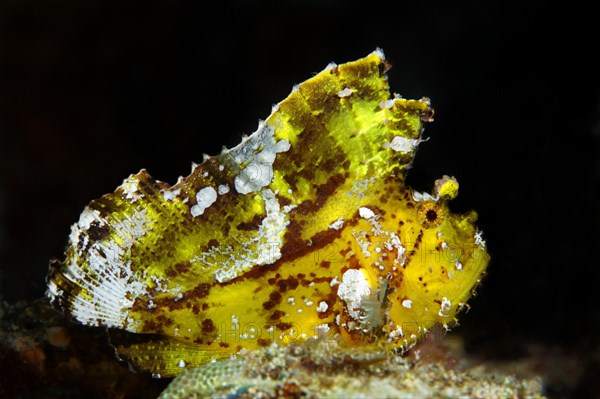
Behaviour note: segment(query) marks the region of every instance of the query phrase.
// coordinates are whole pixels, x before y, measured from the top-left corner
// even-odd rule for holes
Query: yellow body
[[[375,345],[403,351],[411,347],[435,324],[449,326],[470,296],[486,268],[488,257],[481,235],[474,224],[477,214],[453,215],[445,202],[457,196],[458,182],[448,176],[437,181],[431,194],[412,192],[403,179],[420,141],[423,122],[432,119],[428,100],[407,100],[390,96],[385,73],[388,67],[380,50],[360,60],[328,68],[297,87],[252,134],[238,146],[193,167],[192,173],[172,186],[154,180],[144,171],[130,177],[114,192],[90,203],[73,227],[65,261],[52,263],[47,295],[81,323],[118,328],[147,335],[147,340],[119,347],[119,351],[139,367],[165,376],[234,354],[241,350],[319,337],[340,340],[349,345]]]

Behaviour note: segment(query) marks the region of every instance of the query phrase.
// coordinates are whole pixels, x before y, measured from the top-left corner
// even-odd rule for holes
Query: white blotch
[[[262,191],[262,197],[265,205],[266,215],[254,236],[249,238],[245,236],[238,248],[226,247],[213,247],[203,254],[192,259],[193,262],[200,262],[216,270],[214,274],[217,281],[221,283],[234,279],[241,273],[255,267],[272,263],[281,258],[282,237],[289,222],[287,214],[295,207],[291,205],[281,208],[274,193],[269,189]]]
[[[98,210],[92,209],[86,206],[80,216],[80,218],[77,224],[82,230],[88,230],[92,222],[96,220],[100,221],[102,220],[100,214]]]
[[[328,71],[333,69],[337,67],[337,64],[333,62],[331,62],[325,67],[324,71]]]
[[[288,151],[290,147],[289,141],[285,140],[276,141],[274,127],[267,124],[261,121],[256,131],[251,135],[243,138],[240,144],[230,149],[224,148],[219,158],[230,170],[239,172],[234,179],[234,186],[237,192],[241,194],[246,194],[257,191],[271,183],[273,176],[273,166],[277,153]]]
[[[128,311],[133,305],[135,298],[147,296],[146,285],[132,269],[130,261],[125,262],[129,248],[123,248],[112,241],[96,242],[86,251],[83,260],[78,253],[70,257],[67,269],[63,273],[65,278],[81,287],[79,294],[71,298],[72,314],[78,321],[86,325],[122,328],[135,332],[138,326],[136,321],[132,320],[128,317]],[[56,296],[62,296],[64,292],[55,288],[48,294],[53,301]],[[88,262],[85,270],[80,267],[84,260]],[[88,278],[89,275],[96,275],[95,279]],[[151,300],[148,304],[150,309],[153,305]]]
[[[379,105],[381,109],[391,109],[395,103],[395,99],[389,99],[385,101],[382,101]]]
[[[209,207],[215,202],[217,198],[217,194],[216,190],[212,187],[208,186],[200,190],[196,195],[197,204],[191,207],[190,211],[193,217],[195,217],[203,214],[205,210]]]
[[[318,305],[316,309],[317,312],[322,313],[326,312],[328,308],[328,304],[324,301],[321,301]]]
[[[83,240],[83,244],[81,247],[85,248],[87,245],[89,240],[89,236],[87,235],[87,231],[91,225],[92,222],[97,221],[98,225],[102,227],[105,223],[100,214],[98,210],[92,209],[86,206],[80,216],[78,223],[72,225],[70,235],[69,234],[70,245],[77,248],[80,240]]]
[[[344,222],[344,218],[340,218],[335,221],[331,223],[328,227],[329,229],[338,230],[343,227]]]
[[[402,304],[402,306],[408,309],[410,309],[412,306],[412,300],[406,299],[404,300],[403,300],[401,304]]]
[[[362,218],[366,219],[370,219],[375,218],[376,215],[375,214],[371,209],[364,207],[360,207],[359,210],[359,214]]]
[[[326,336],[329,333],[330,329],[329,325],[326,323],[318,325],[317,325],[315,329],[317,336],[322,337]]]
[[[422,193],[417,191],[413,191],[412,195],[414,201],[419,202],[431,200],[437,201],[437,198],[436,198],[428,193]]]
[[[393,232],[385,231],[384,233],[388,234],[389,238],[384,244],[384,245],[388,251],[393,251],[391,250],[396,249],[397,253],[394,263],[395,263],[403,267],[406,260],[406,248],[402,244],[400,238]]]
[[[47,285],[47,291],[46,296],[47,296],[52,300],[56,297],[62,296],[64,292],[63,290],[59,289],[59,288],[54,281],[50,280]]]
[[[76,250],[70,253],[66,261],[66,268],[61,272],[65,280],[80,288],[77,294],[65,296],[66,286],[49,283],[47,294],[51,301],[61,298],[70,304],[72,315],[80,322],[87,325],[126,328],[130,331],[135,331],[139,323],[129,318],[128,311],[136,298],[146,296],[147,288],[143,278],[133,271],[129,256],[131,247],[152,228],[152,221],[148,220],[146,208],[135,212],[122,220],[111,220],[110,235],[103,239],[91,241],[87,231],[93,223],[104,227],[106,223],[99,211],[86,207],[82,213],[78,222],[72,226],[70,236],[71,246]],[[150,300],[148,305],[151,309],[153,304]]]
[[[440,310],[437,314],[441,317],[449,317],[445,312],[449,311],[452,305],[450,300],[446,297],[442,297],[442,302],[440,306]]]
[[[378,57],[383,61],[385,61],[385,56],[383,50],[381,48],[377,47],[375,51],[372,52],[372,54],[377,56]]]
[[[129,217],[124,219],[120,224],[114,227],[114,229],[122,239],[126,248],[128,249],[149,231],[152,224],[152,222],[147,216],[147,209],[143,209],[138,211]]]
[[[483,235],[482,231],[478,230],[475,234],[474,239],[475,240],[475,244],[479,246],[484,247],[486,246],[486,242],[483,240],[482,233]]]
[[[186,364],[184,360],[180,359],[177,366],[180,368],[185,368],[186,366]]]
[[[397,326],[396,329],[392,330],[389,334],[388,337],[388,341],[396,340],[399,337],[404,337],[404,334],[402,329],[401,326]]]
[[[369,240],[367,238],[367,233],[363,231],[352,231],[352,235],[355,240],[357,244],[361,249],[362,254],[365,258],[369,258],[371,255],[371,251],[370,253],[369,248],[371,244]]]
[[[349,315],[356,320],[360,319],[361,310],[363,306],[363,300],[369,297],[371,292],[371,288],[369,284],[366,276],[362,270],[350,269],[343,274],[342,281],[338,289],[337,295],[345,302]]]
[[[122,188],[124,193],[126,194],[126,199],[130,200],[134,202],[143,197],[138,191],[139,187],[139,180],[132,175],[125,179],[122,184],[119,188]]]
[[[347,87],[337,93],[337,96],[341,97],[339,98],[344,98],[349,96],[353,94],[353,91],[349,88]]]
[[[171,201],[177,197],[180,193],[181,189],[179,188],[180,189],[172,190],[166,190],[162,191],[163,199],[166,201]]]
[[[460,263],[458,259],[455,262],[455,266],[457,270],[462,270],[463,268],[463,266],[461,262]]]
[[[237,316],[235,315],[231,315],[231,321],[233,328],[234,329],[238,329],[240,328],[239,324],[239,320]]]
[[[420,141],[419,139],[410,139],[400,136],[395,136],[390,143],[385,143],[383,148],[390,148],[395,151],[400,152],[409,152],[413,151]]]
[[[352,190],[349,191],[348,194],[351,198],[355,198],[359,200],[366,198],[366,193],[369,189],[369,185],[375,182],[375,178],[370,178],[358,181],[352,182]]]
[[[229,186],[225,184],[223,185],[219,185],[218,188],[218,194],[221,195],[227,194],[230,190]]]
[[[234,183],[237,192],[241,194],[247,194],[251,192],[257,191],[271,183],[273,176],[273,171],[272,167],[277,153],[288,151],[290,147],[290,142],[286,140],[275,141],[273,128],[262,122],[256,132],[246,139],[238,146],[226,151],[227,155],[231,155],[236,164],[245,166],[235,178]]]

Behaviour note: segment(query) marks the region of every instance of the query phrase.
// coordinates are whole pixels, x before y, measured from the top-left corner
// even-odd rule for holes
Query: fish
[[[422,340],[435,326],[452,327],[484,275],[490,258],[474,211],[455,215],[447,204],[458,195],[458,181],[448,175],[436,180],[430,193],[413,190],[405,180],[419,146],[423,143],[424,125],[433,121],[434,112],[429,99],[412,100],[390,93],[387,76],[390,66],[380,48],[366,57],[339,65],[332,63],[316,75],[294,87],[288,97],[274,106],[271,113],[251,135],[243,137],[240,144],[215,156],[204,155],[201,163],[192,165],[191,173],[172,185],[153,179],[145,169],[131,175],[114,191],[90,202],[72,226],[64,260],[51,260],[47,281],[47,298],[60,310],[81,324],[127,331],[140,338],[119,345],[116,352],[137,368],[165,378],[213,361],[229,358],[239,352],[318,339],[330,339],[348,347],[381,348],[402,354]]]

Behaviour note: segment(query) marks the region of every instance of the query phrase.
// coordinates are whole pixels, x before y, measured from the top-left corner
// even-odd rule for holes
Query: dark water
[[[6,0],[0,6],[0,298],[10,303],[43,296],[48,259],[61,256],[71,226],[88,201],[112,190],[128,175],[144,167],[156,178],[170,183],[189,172],[191,161],[202,161],[202,153],[217,154],[223,144],[235,145],[242,133],[249,133],[292,88],[331,61],[352,61],[381,46],[394,67],[389,73],[392,90],[410,98],[431,97],[437,116],[425,133],[432,139],[421,146],[408,181],[418,190],[428,190],[435,179],[445,174],[455,175],[462,186],[455,210],[477,209],[492,258],[488,275],[457,333],[465,336],[467,351],[498,360],[524,357],[532,343],[579,356],[584,370],[571,385],[551,387],[551,396],[599,394],[590,377],[599,369],[597,329],[600,325],[600,309],[597,304],[598,265],[600,162],[600,93],[593,27],[587,20],[591,12],[573,5],[561,9],[538,3],[487,1],[458,6],[452,2],[396,3],[343,1],[131,2],[89,1],[80,3]]]

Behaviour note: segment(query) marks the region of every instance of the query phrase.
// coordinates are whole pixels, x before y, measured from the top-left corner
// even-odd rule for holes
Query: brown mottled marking
[[[423,230],[421,229],[416,239],[413,247],[407,257],[407,261],[409,261],[419,248],[423,235]]]
[[[157,322],[163,325],[167,325],[165,326],[171,325],[174,323],[172,319],[166,317],[165,315],[159,314],[156,318]]]
[[[342,257],[345,257],[351,250],[352,243],[351,241],[347,241],[347,247],[340,250],[339,253]]]
[[[316,186],[316,198],[314,201],[310,200],[306,200],[299,204],[297,208],[292,210],[304,215],[317,213],[325,203],[330,196],[345,182],[346,176],[339,173],[329,177],[326,183]]]
[[[215,331],[215,326],[212,320],[213,319],[206,319],[202,321],[202,332],[205,333],[210,333]]]
[[[261,223],[265,216],[264,214],[256,214],[250,221],[244,222],[241,223],[236,226],[237,229],[241,231],[253,231],[258,230],[261,224]]]
[[[149,332],[160,331],[159,324],[156,322],[152,320],[144,320],[142,328],[142,332]]]
[[[202,298],[208,296],[211,286],[210,284],[206,283],[201,283],[197,286],[196,286],[189,296],[191,297]]]
[[[421,229],[415,241],[414,250],[417,250],[419,247],[422,240],[423,234],[423,230]]]
[[[106,238],[110,233],[110,227],[106,224],[100,225],[97,221],[93,221],[90,225],[87,231],[87,234],[91,242],[92,241],[100,241]]]
[[[179,262],[181,263],[177,263],[170,268],[165,271],[166,276],[171,278],[186,273],[191,267],[191,263],[189,262]]]
[[[420,119],[424,122],[432,122],[433,120],[434,113],[435,113],[433,108],[429,107],[428,106],[421,114]]]
[[[276,310],[270,315],[269,319],[272,320],[278,320],[285,315],[285,312],[284,312],[280,310]]]
[[[315,171],[311,168],[303,168],[297,172],[297,175],[309,181],[314,181],[315,175]]]
[[[278,202],[279,202],[281,207],[284,207],[288,205],[291,205],[292,203],[291,199],[290,199],[286,197],[280,196],[278,194],[277,198]]]
[[[283,331],[288,330],[292,328],[293,324],[289,323],[281,322],[276,325],[276,328]]]
[[[207,244],[208,248],[215,247],[219,247],[220,245],[219,241],[213,238],[209,240]]]
[[[271,342],[271,340],[260,338],[257,341],[258,345],[264,347],[268,346]]]
[[[342,270],[342,275],[346,270],[351,269],[362,269],[362,265],[354,253],[348,260],[347,262],[347,266],[343,267]]]
[[[279,287],[279,292],[284,292],[289,289],[293,290],[297,288],[299,284],[299,281],[294,277],[291,276],[287,279],[283,279],[278,281],[277,283]]]
[[[324,247],[332,242],[336,239],[341,236],[342,230],[336,230],[328,229],[326,230],[320,231],[314,234],[310,239],[312,243],[312,247],[319,249]]]
[[[224,286],[236,283],[247,279],[250,280],[257,280],[266,274],[275,270],[279,268],[283,263],[280,261],[283,259],[279,259],[279,261],[271,264],[263,265],[260,267],[254,267],[250,269],[246,272],[234,279],[230,281],[224,282],[219,284],[220,286]]]
[[[324,282],[328,284],[331,282],[332,278],[333,277],[326,276],[328,277],[316,277],[311,280],[311,282],[314,282],[315,284],[322,283]]]
[[[276,302],[281,302],[282,297],[280,293],[276,291],[273,291],[270,295],[270,299]]]

